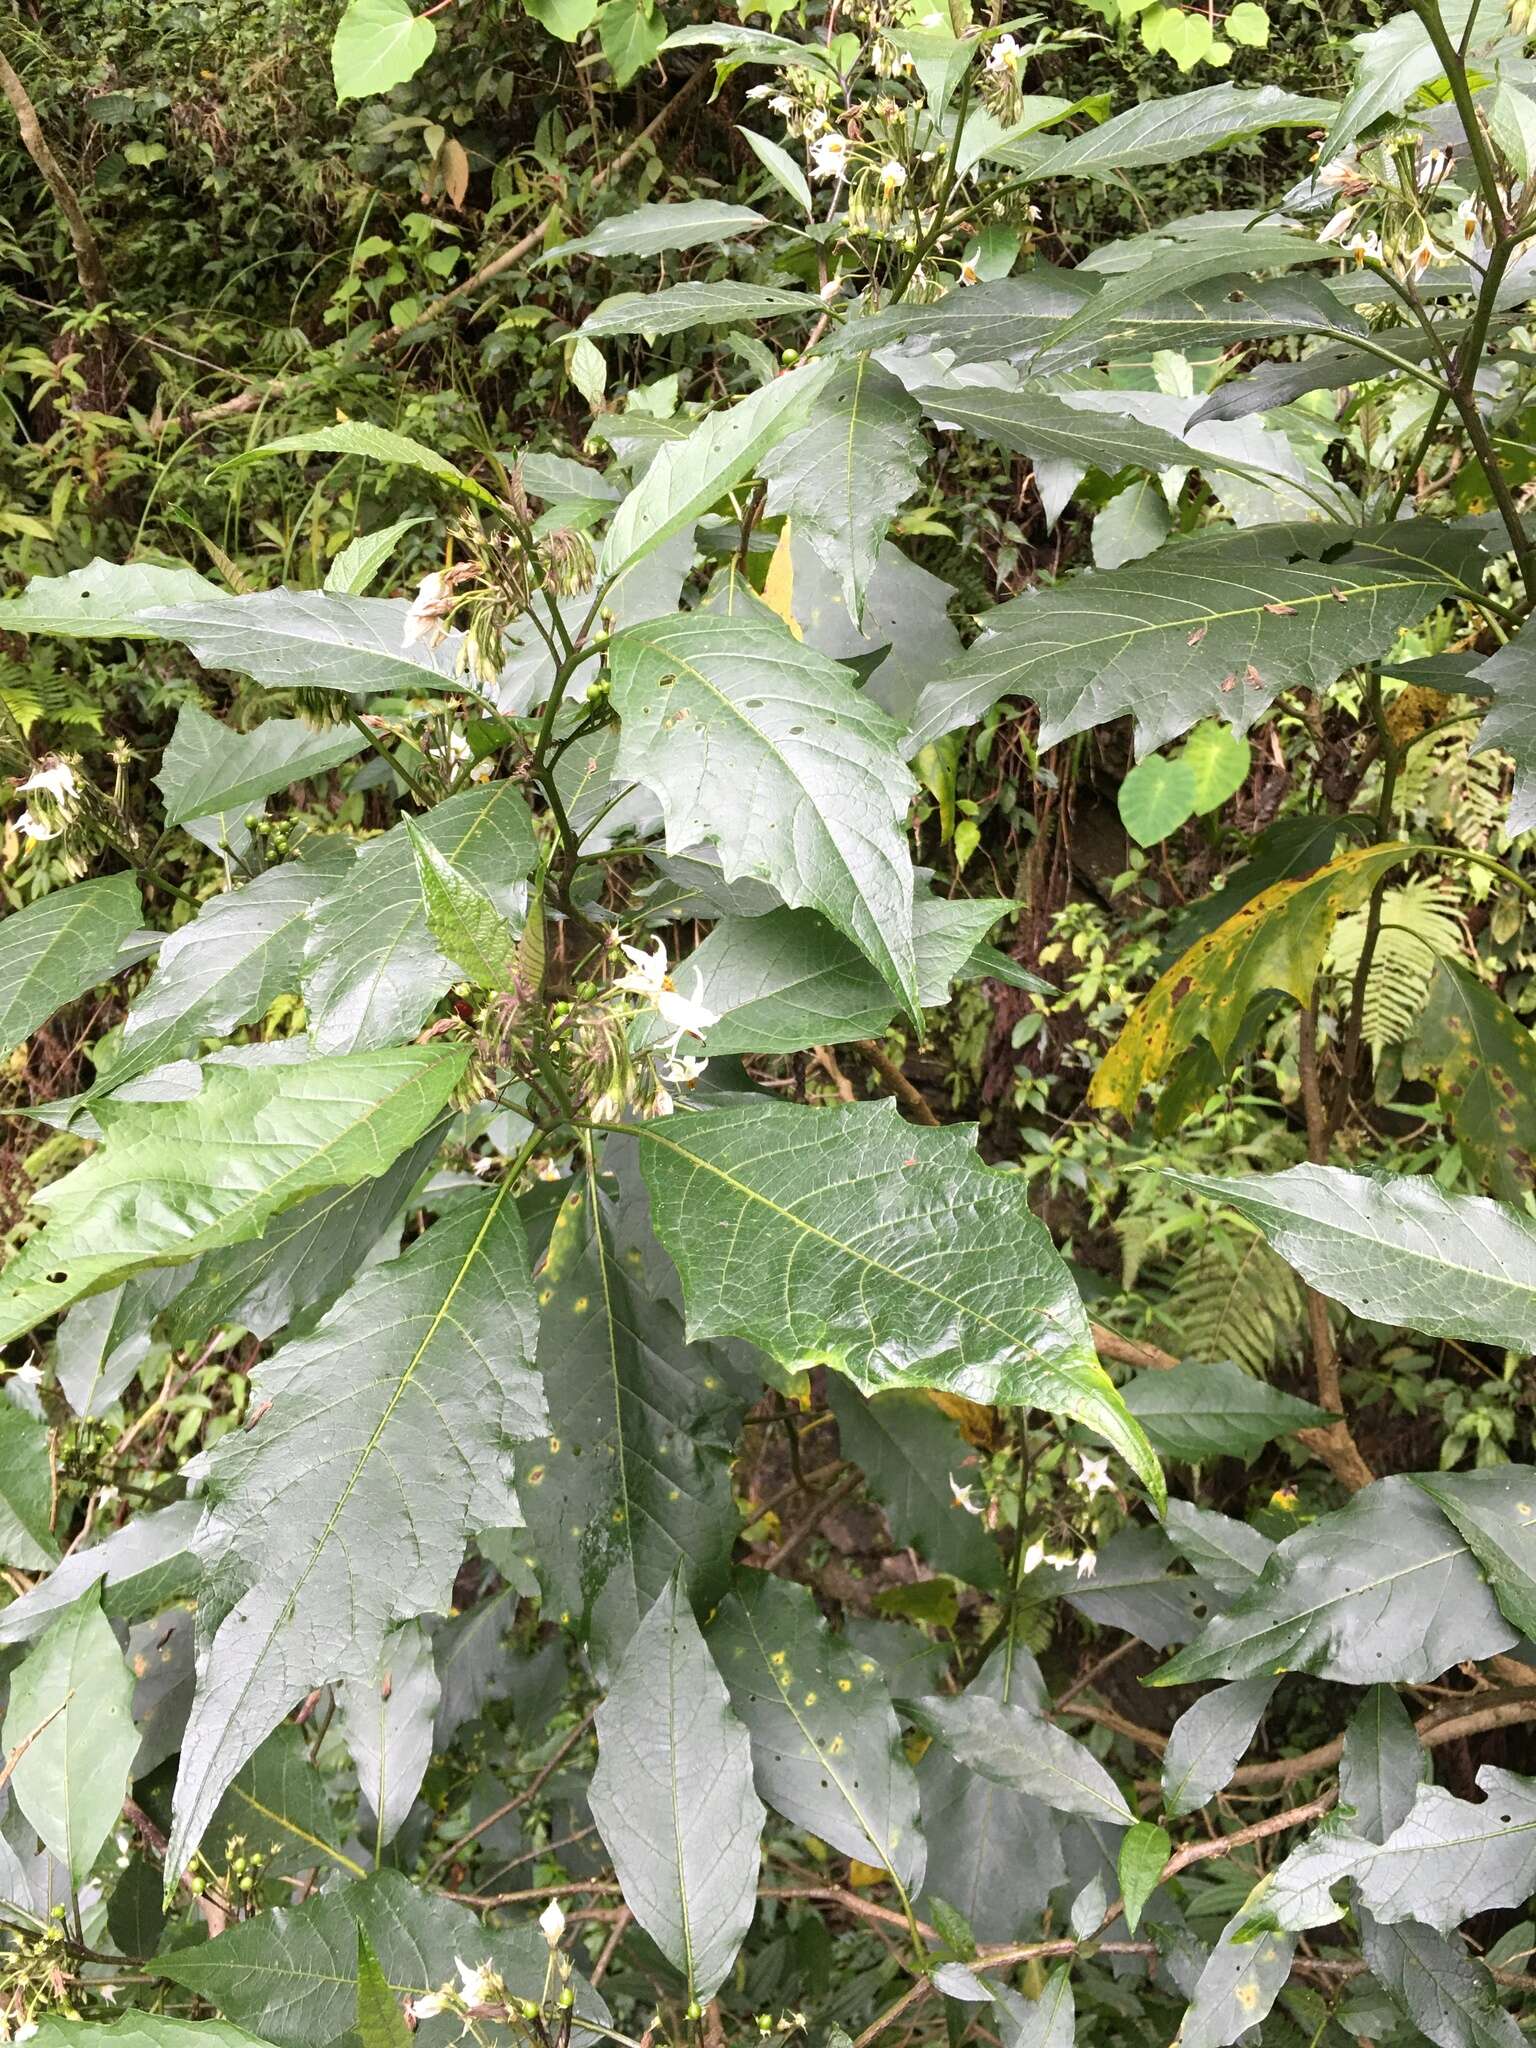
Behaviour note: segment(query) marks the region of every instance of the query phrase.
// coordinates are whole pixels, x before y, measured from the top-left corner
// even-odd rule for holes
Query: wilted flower
[[[1352,207],[1344,207],[1335,212],[1317,235],[1318,244],[1342,243],[1355,221],[1356,209]]]
[[[1026,1548],[1023,1560],[1023,1573],[1029,1576],[1045,1562],[1046,1553],[1043,1543],[1034,1539]]]
[[[1096,1569],[1097,1555],[1095,1549],[1089,1548],[1084,1550],[1077,1560],[1076,1575],[1079,1581],[1092,1577]]]
[[[973,285],[979,282],[979,274],[974,264],[968,261],[963,261],[960,267],[959,280],[962,285]]]
[[[434,571],[427,574],[422,580],[407,613],[402,638],[403,648],[418,644],[434,647],[443,639],[447,630],[446,621],[452,606],[451,584],[443,573]]]
[[[419,2022],[436,2017],[449,2008],[449,1998],[445,1991],[440,1991],[413,1998],[407,2002],[411,2016]]]
[[[51,825],[28,809],[24,809],[16,821],[17,829],[32,842],[43,842],[56,838],[63,827]]]
[[[460,1976],[460,1995],[465,2005],[475,2007],[499,2003],[503,1986],[499,1977],[489,1959],[480,1965],[469,1967],[456,1955],[455,1964]]]

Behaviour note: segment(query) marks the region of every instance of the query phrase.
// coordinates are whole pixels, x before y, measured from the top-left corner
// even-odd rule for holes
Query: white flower
[[[1470,253],[1476,246],[1482,234],[1483,221],[1481,207],[1477,200],[1468,197],[1459,204],[1454,214],[1449,237],[1455,247],[1465,253]]]
[[[1097,1559],[1096,1551],[1091,1548],[1084,1551],[1077,1560],[1076,1575],[1079,1581],[1092,1577],[1096,1569]]]
[[[773,96],[769,103],[771,110],[786,119],[793,114],[795,105],[794,101],[790,95],[781,93]]]
[[[982,1506],[975,1500],[973,1486],[969,1483],[962,1485],[957,1482],[954,1476],[951,1472],[948,1477],[954,1506],[973,1516],[981,1516],[984,1511]]]
[[[449,735],[446,752],[449,763],[456,765],[472,761],[473,755],[471,746],[466,735],[459,731],[454,731]]]
[[[649,954],[625,943],[621,949],[632,966],[614,985],[620,990],[638,995],[651,1004],[673,1033],[670,1050],[674,1050],[679,1039],[685,1035],[699,1037],[718,1020],[717,1014],[701,1003],[682,994],[671,977],[663,943],[656,939]]]
[[[663,1078],[671,1084],[692,1090],[708,1069],[708,1060],[690,1055],[679,1055],[667,1061],[662,1070]]]
[[[1358,264],[1363,264],[1368,259],[1379,261],[1382,256],[1382,246],[1379,235],[1375,232],[1365,233],[1356,232],[1341,243],[1343,253],[1353,256]]]
[[[1033,1540],[1026,1549],[1023,1561],[1023,1571],[1025,1575],[1033,1574],[1044,1562],[1046,1554],[1043,1543],[1038,1540]]]
[[[818,180],[840,176],[846,172],[851,146],[847,138],[839,133],[835,132],[817,136],[812,142],[809,159],[811,175]]]
[[[979,282],[979,274],[974,264],[968,261],[963,261],[960,267],[959,280],[962,286],[974,285]]]
[[[1352,207],[1344,207],[1334,213],[1317,236],[1319,244],[1341,242],[1352,226],[1356,215],[1356,209]]]
[[[73,796],[77,787],[76,776],[68,763],[55,758],[50,766],[37,768],[27,779],[16,785],[18,795],[37,791],[44,792],[62,804]]]
[[[41,1386],[44,1376],[41,1368],[32,1362],[13,1369],[8,1377],[8,1382],[17,1382],[35,1392]]]
[[[482,784],[490,781],[494,774],[494,763],[491,757],[487,756],[478,761],[471,767],[468,779],[471,784]]]
[[[1004,34],[993,43],[987,55],[986,68],[993,72],[1015,72],[1024,53],[1020,44],[1011,34]]]
[[[880,172],[880,181],[883,193],[891,194],[901,189],[907,183],[907,173],[905,168],[894,160],[889,160],[882,165]]]
[[[808,140],[830,126],[829,118],[824,109],[817,107],[809,110],[804,117],[803,124],[804,134]]]
[[[58,836],[62,828],[51,825],[28,809],[24,809],[16,821],[17,829],[30,840],[34,842],[48,841]]]
[[[1078,1484],[1091,1500],[1101,1491],[1113,1491],[1114,1484],[1109,1472],[1109,1457],[1091,1458],[1085,1453],[1080,1453],[1080,1470]]]
[[[460,1994],[465,2005],[473,2007],[488,2005],[499,2001],[500,1981],[489,1959],[480,1965],[471,1968],[456,1956],[455,1964],[460,1976]]]
[[[448,2001],[443,1992],[436,1992],[408,2000],[410,2013],[417,2021],[424,2021],[440,2015],[448,2006]]]
[[[442,638],[446,629],[444,623],[451,605],[451,592],[446,578],[441,572],[429,572],[423,579],[407,613],[402,636],[402,647],[408,647],[420,643],[434,647]]]
[[[750,101],[759,101],[773,97],[777,90],[772,82],[759,84],[750,88],[746,94],[746,98]]]
[[[1416,246],[1398,255],[1397,266],[1400,275],[1416,279],[1420,278],[1431,263],[1440,260],[1440,253],[1426,231]]]
[[[11,2033],[10,2038],[13,2042],[20,2043],[27,2041],[38,2033],[38,2025],[34,2022],[28,2021],[23,2023]]]
[[[670,983],[669,966],[664,946],[658,938],[649,952],[625,942],[620,948],[631,965],[615,985],[619,990],[637,994],[654,1003]]]
[[[539,1918],[538,1924],[550,1948],[556,1947],[564,1934],[566,1921],[558,1900],[551,1900]]]
[[[840,296],[844,288],[840,275],[828,279],[826,283],[819,287],[818,295],[824,303],[830,304]]]

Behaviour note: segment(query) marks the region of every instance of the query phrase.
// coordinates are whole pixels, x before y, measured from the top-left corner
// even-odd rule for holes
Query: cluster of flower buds
[[[35,1936],[17,1935],[6,1948],[0,1970],[0,2043],[23,2043],[38,2033],[41,2017],[80,2021],[81,2015],[73,2003],[72,1982],[67,1963],[64,1925],[66,1907],[57,1903]]]

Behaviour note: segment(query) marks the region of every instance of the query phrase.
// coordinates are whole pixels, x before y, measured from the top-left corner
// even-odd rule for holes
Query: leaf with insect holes
[[[704,842],[719,847],[726,881],[749,875],[765,880],[788,905],[816,909],[858,946],[915,1016],[920,1009],[913,921],[914,879],[904,820],[915,785],[898,752],[899,727],[854,689],[846,669],[759,620],[693,612],[628,627],[611,644],[612,703],[621,727],[617,774],[653,790],[664,810],[668,852],[681,853]]]
[[[974,1400],[1035,1406],[1077,1419],[1120,1451],[1160,1505],[1165,1494],[1156,1459],[1098,1361],[1081,1302],[1047,1232],[1032,1214],[1023,1177],[983,1167],[965,1130],[913,1128],[890,1101],[819,1113],[772,1101],[637,1129],[656,1233],[681,1273],[691,1335],[742,1335],[791,1366],[824,1361],[871,1393],[886,1387],[935,1386]]]

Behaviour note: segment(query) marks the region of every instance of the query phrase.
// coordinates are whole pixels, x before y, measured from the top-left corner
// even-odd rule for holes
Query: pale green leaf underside
[[[245,733],[236,732],[188,703],[179,710],[176,726],[155,778],[164,798],[166,822],[174,825],[240,808],[303,779],[320,776],[354,756],[366,743],[351,727],[314,728],[300,720],[272,719]]]

